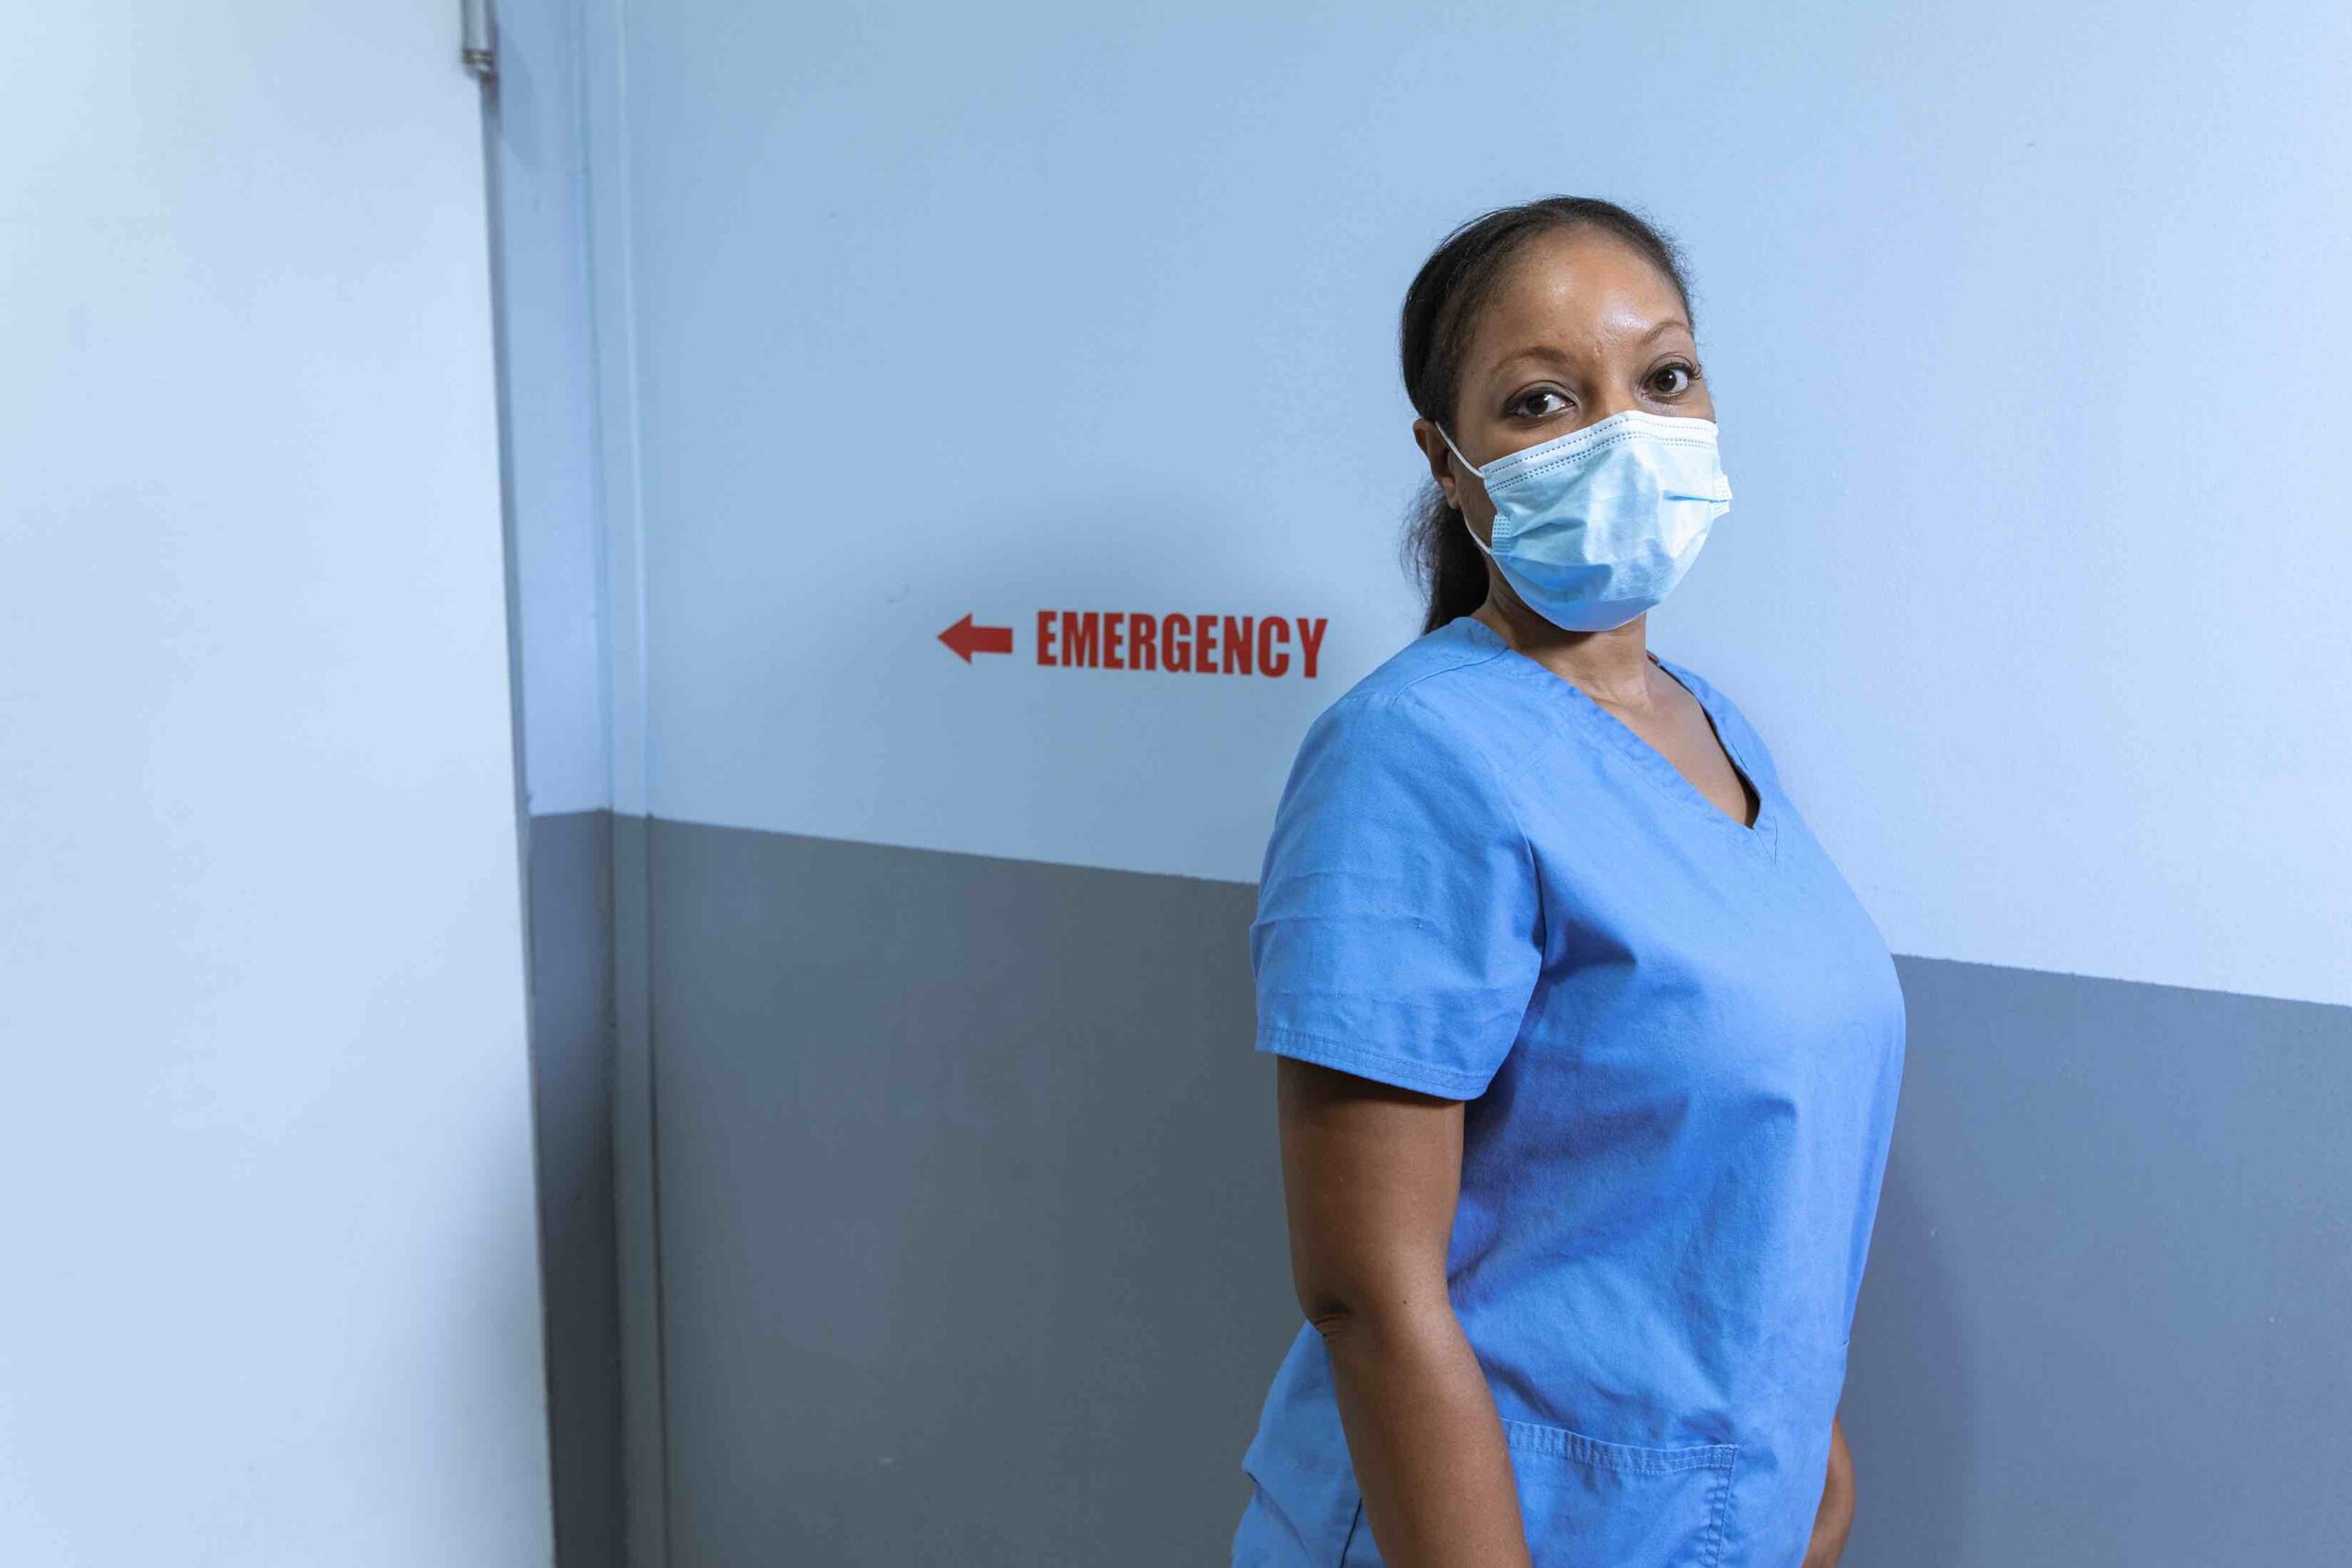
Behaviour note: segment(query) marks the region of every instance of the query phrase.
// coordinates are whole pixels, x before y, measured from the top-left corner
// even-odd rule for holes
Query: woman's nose
[[[1589,407],[1584,424],[1596,423],[1623,412],[1637,409],[1640,405],[1629,390],[1600,394]]]

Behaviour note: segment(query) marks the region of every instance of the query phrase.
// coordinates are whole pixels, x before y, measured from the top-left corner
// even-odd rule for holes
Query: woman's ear
[[[1416,418],[1411,428],[1417,444],[1421,448],[1433,478],[1442,489],[1449,504],[1460,511],[1461,502],[1457,490],[1451,451],[1433,423],[1426,418]]]

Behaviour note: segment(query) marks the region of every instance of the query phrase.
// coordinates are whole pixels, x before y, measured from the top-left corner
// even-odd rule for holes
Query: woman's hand
[[[1851,1456],[1838,1422],[1833,1415],[1832,1438],[1823,1494],[1802,1568],[1835,1568],[1840,1560],[1853,1517],[1855,1494]]]

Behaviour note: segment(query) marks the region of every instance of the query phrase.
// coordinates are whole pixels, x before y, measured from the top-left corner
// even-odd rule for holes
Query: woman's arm
[[[1485,1376],[1451,1306],[1444,1272],[1462,1168],[1462,1103],[1286,1057],[1279,1062],[1280,1140],[1295,1286],[1300,1304],[1329,1347],[1340,1414],[1370,1529],[1391,1568],[1530,1568],[1519,1502],[1501,1426]]]
[[[1838,1568],[1853,1518],[1855,1493],[1850,1452],[1837,1417],[1833,1415],[1832,1438],[1824,1490],[1803,1568]]]

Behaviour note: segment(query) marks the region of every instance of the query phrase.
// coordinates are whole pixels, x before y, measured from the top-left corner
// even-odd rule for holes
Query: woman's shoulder
[[[1315,717],[1302,743],[1302,751],[1343,752],[1366,757],[1408,758],[1423,768],[1452,759],[1476,772],[1502,773],[1511,747],[1497,732],[1495,716],[1485,711],[1493,695],[1475,675],[1499,657],[1496,650],[1464,636],[1459,620],[1424,634],[1396,651],[1348,688]]]
[[[1441,706],[1463,683],[1446,678],[1492,662],[1500,656],[1498,649],[1473,634],[1479,625],[1473,616],[1463,615],[1428,631],[1396,650],[1343,693],[1339,702],[1400,696],[1409,694],[1424,703]]]

